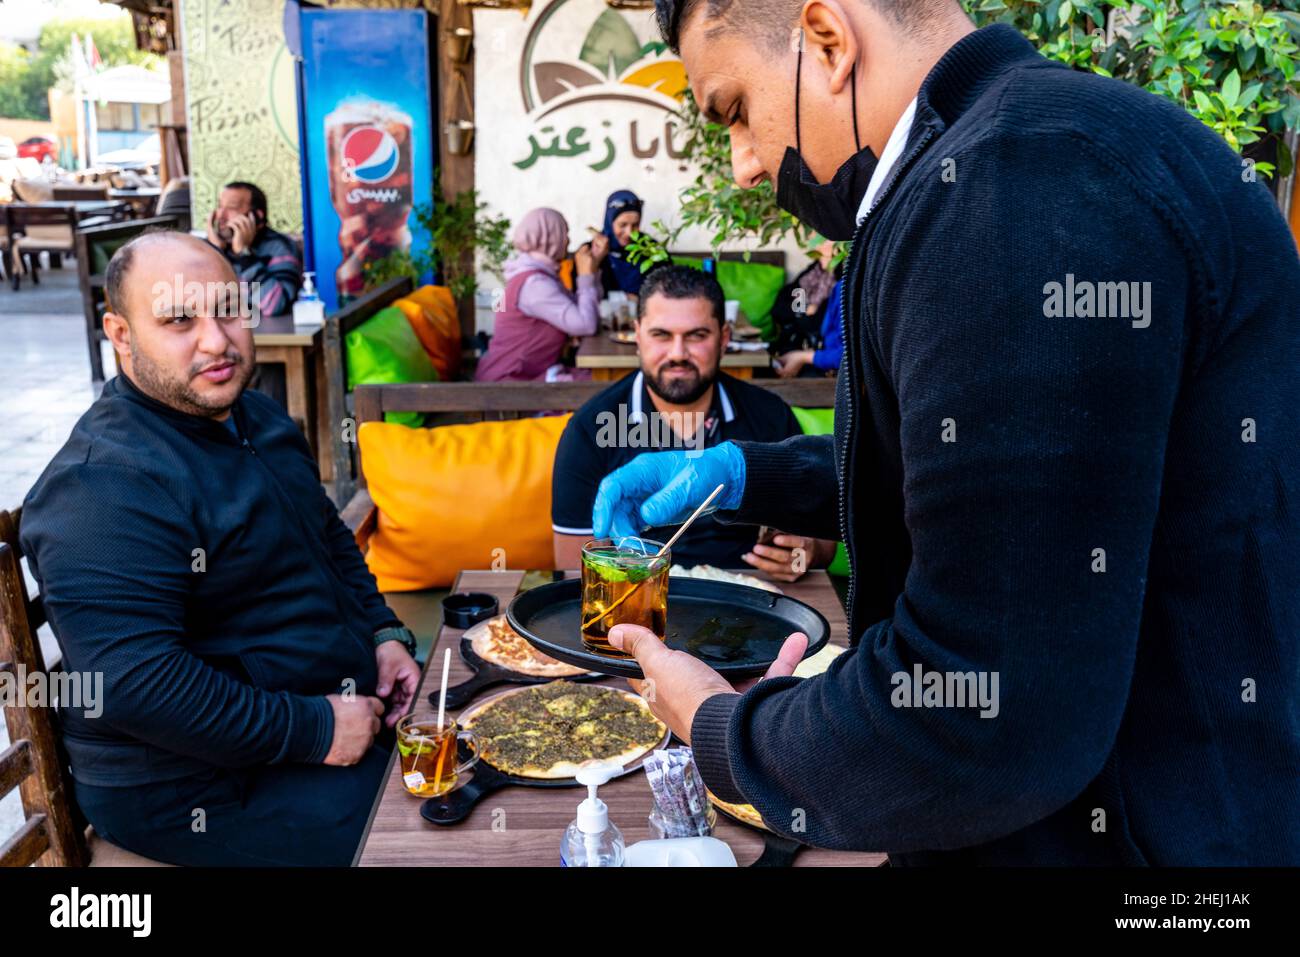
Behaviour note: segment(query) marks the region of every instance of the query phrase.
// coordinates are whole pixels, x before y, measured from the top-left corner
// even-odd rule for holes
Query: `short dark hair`
[[[154,226],[133,237],[113,253],[106,268],[104,281],[105,299],[109,310],[125,317],[123,310],[125,294],[124,287],[133,264],[137,247],[154,241],[160,235],[185,236],[189,235],[164,226]]]
[[[708,300],[713,314],[721,327],[725,321],[725,297],[721,286],[713,275],[702,270],[680,265],[661,265],[651,270],[644,278],[638,296],[638,320],[644,316],[647,303],[652,295],[661,295],[671,299],[687,299],[702,298]]]
[[[224,189],[240,189],[248,191],[250,195],[250,205],[253,210],[262,212],[264,221],[268,214],[267,198],[264,192],[257,185],[244,181],[235,181],[225,184]]]
[[[750,0],[743,4],[733,0],[655,0],[655,16],[662,38],[674,53],[680,54],[681,27],[703,5],[708,20],[718,21],[706,35],[711,40],[732,26],[741,28],[768,50],[774,52],[790,48],[791,32],[797,24],[805,0]],[[862,0],[869,3],[911,34],[923,34],[928,24],[945,14],[943,8],[953,5],[957,0]]]
[[[797,21],[805,0],[760,0],[742,4],[734,0],[655,0],[655,17],[663,40],[674,53],[680,54],[681,27],[699,7],[704,6],[707,20],[719,21],[710,33],[710,37],[729,26],[740,26],[751,32],[767,48],[774,51],[789,48],[791,30]]]

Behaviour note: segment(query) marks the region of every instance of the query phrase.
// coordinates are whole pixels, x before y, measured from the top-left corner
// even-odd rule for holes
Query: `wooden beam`
[[[45,814],[36,814],[26,820],[22,826],[0,847],[0,866],[17,868],[30,866],[51,848],[47,825],[47,820]]]
[[[5,796],[31,774],[33,769],[30,751],[30,741],[20,739],[0,754],[0,797]]]
[[[576,409],[609,385],[601,382],[438,382],[358,386],[354,393],[354,409],[358,423],[380,420],[387,411],[488,413],[513,413]],[[835,400],[835,380],[822,378],[751,380],[751,384],[777,394],[789,405],[814,408],[832,408]]]
[[[30,744],[33,773],[20,782],[20,789],[25,810],[34,819],[39,813],[44,844],[37,857],[48,848],[50,854],[44,863],[60,866],[84,866],[88,856],[84,833],[74,823],[69,786],[58,753],[53,726],[53,708],[31,708],[20,703],[3,708],[11,741],[27,740]],[[44,670],[38,646],[28,621],[22,574],[14,549],[8,542],[0,542],[0,658],[11,660],[32,672]]]

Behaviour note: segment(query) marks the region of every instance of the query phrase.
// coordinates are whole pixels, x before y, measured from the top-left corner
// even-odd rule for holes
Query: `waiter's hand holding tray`
[[[620,582],[616,572],[605,571],[613,581],[600,581],[600,554],[590,557],[584,548],[584,578],[548,583],[517,595],[506,609],[511,627],[543,653],[559,661],[602,674],[638,679],[645,678],[636,659],[613,649],[603,638],[616,623],[643,624],[662,637],[667,647],[690,654],[732,680],[761,676],[777,658],[785,639],[799,631],[809,638],[805,658],[817,653],[829,640],[829,623],[812,607],[788,596],[728,582],[676,577],[669,584],[667,555],[657,558],[663,569],[651,565],[648,574],[636,581],[636,571]]]

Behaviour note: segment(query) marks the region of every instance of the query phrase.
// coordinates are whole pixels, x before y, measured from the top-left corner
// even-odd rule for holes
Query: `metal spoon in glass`
[[[725,488],[725,483],[720,483],[654,556],[655,559],[661,558],[720,493]],[[608,608],[596,615],[580,627],[585,630],[610,614],[637,591],[645,581],[650,580],[649,576],[636,583]]]

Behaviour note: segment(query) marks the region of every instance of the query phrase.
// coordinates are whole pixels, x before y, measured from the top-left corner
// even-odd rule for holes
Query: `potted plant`
[[[435,169],[432,201],[415,207],[413,211],[419,228],[418,235],[428,235],[428,245],[414,246],[409,250],[396,250],[365,265],[366,289],[398,276],[409,276],[414,281],[435,270],[442,284],[448,287],[459,304],[471,303],[477,289],[475,264],[477,260],[485,270],[504,282],[502,267],[511,250],[509,239],[510,222],[507,218],[488,214],[486,203],[479,201],[477,190],[466,190],[449,199],[444,195],[439,174]]]

